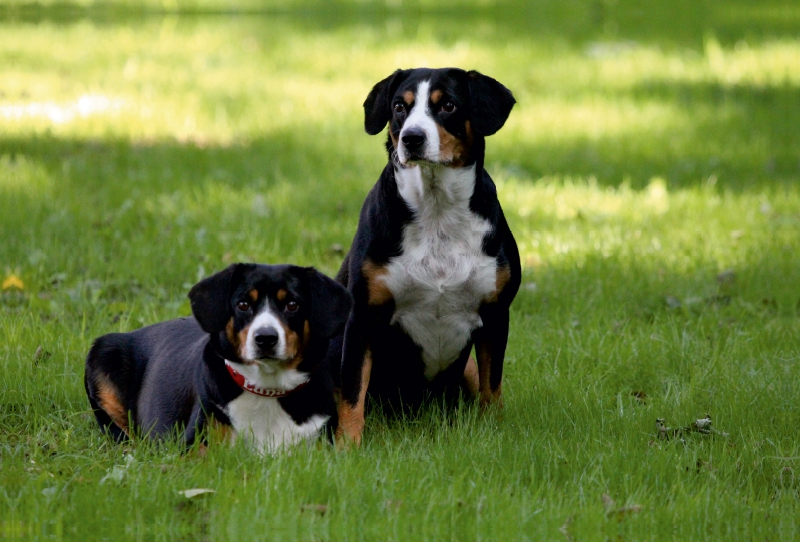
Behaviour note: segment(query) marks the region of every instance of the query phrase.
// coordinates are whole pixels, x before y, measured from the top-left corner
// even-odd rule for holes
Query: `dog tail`
[[[124,441],[130,437],[130,423],[131,413],[125,393],[129,386],[131,369],[135,361],[130,357],[127,345],[129,338],[123,334],[108,334],[97,339],[87,355],[84,380],[85,388],[90,405],[101,430],[109,434],[118,442]]]

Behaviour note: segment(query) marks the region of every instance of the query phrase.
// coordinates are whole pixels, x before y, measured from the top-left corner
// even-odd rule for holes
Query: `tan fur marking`
[[[335,435],[336,444],[339,448],[346,447],[352,443],[358,446],[361,442],[364,425],[364,408],[366,395],[370,379],[372,364],[371,350],[367,348],[364,357],[362,368],[361,385],[357,402],[355,405],[351,405],[340,397],[337,397],[337,406],[339,420]]]
[[[430,99],[432,103],[437,104],[441,98],[443,94],[441,90],[436,90],[431,93]]]
[[[288,294],[288,293],[285,289],[281,289],[277,291],[276,295],[276,299],[281,302],[285,300]]]
[[[478,368],[475,358],[470,356],[465,367],[463,377],[463,385],[464,389],[470,396],[470,398],[474,399],[478,397],[480,386],[479,384],[480,380]]]
[[[383,305],[391,300],[393,296],[391,292],[385,283],[384,276],[388,274],[388,270],[384,267],[375,265],[371,260],[365,260],[362,266],[362,273],[367,282],[368,292],[368,305],[375,306]]]
[[[509,265],[505,265],[497,269],[496,278],[496,289],[498,293],[503,291],[505,287],[511,279],[511,271]]]
[[[286,339],[286,349],[285,351],[287,358],[292,359],[296,356],[299,347],[300,339],[297,333],[292,330],[287,326],[283,323],[280,324],[283,328]]]
[[[437,123],[437,128],[439,136],[439,153],[440,161],[451,167],[463,167],[469,157],[469,149],[471,146],[471,142],[465,142],[460,140],[450,133],[442,126]]]
[[[406,104],[409,105],[413,103],[415,99],[415,95],[414,94],[410,89],[403,94],[403,99]]]
[[[241,360],[246,360],[246,344],[250,326],[249,325],[244,328],[234,335],[236,338],[236,342],[231,341],[234,346],[238,349]],[[233,320],[228,325],[233,333]]]
[[[254,303],[256,300],[257,302],[259,293],[258,292],[256,289],[253,289],[248,292],[248,294],[249,296]]]
[[[124,433],[130,437],[128,425],[128,413],[124,406],[119,398],[117,391],[113,385],[107,381],[105,377],[100,377],[96,383],[97,387],[98,404],[109,416],[112,420]]]
[[[287,354],[292,357],[283,365],[288,369],[296,369],[302,362],[304,358],[304,352],[306,347],[310,341],[310,326],[307,319],[304,324],[302,341],[297,333],[286,328],[284,328],[287,340]]]
[[[225,331],[226,337],[231,344],[235,347],[238,347],[239,343],[238,338],[234,330],[234,321],[232,317],[226,326]]]
[[[498,385],[497,389],[491,390],[490,379],[492,361],[491,356],[491,345],[488,341],[480,344],[476,344],[476,351],[479,375],[480,406],[485,407],[491,404],[497,404],[502,407],[501,389],[503,384]]]
[[[496,275],[496,289],[483,300],[488,303],[493,303],[497,302],[499,295],[504,289],[510,280],[511,276],[510,266],[508,265],[497,268]]]

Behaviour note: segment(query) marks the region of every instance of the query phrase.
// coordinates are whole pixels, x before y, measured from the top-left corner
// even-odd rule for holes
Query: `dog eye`
[[[295,301],[289,301],[286,305],[286,310],[290,312],[294,312],[298,310],[299,307],[297,302]]]
[[[451,113],[455,111],[456,107],[454,103],[450,101],[447,101],[442,107],[442,111],[443,111],[447,113]]]
[[[250,310],[250,305],[251,304],[246,301],[241,301],[237,303],[237,309],[243,312],[246,312]]]
[[[404,104],[400,103],[396,103],[395,105],[394,103],[393,109],[396,114],[401,114],[405,112],[405,108]]]

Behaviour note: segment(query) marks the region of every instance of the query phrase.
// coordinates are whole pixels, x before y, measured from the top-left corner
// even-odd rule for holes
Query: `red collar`
[[[247,380],[245,376],[236,371],[230,363],[225,359],[226,368],[236,384],[246,391],[255,395],[263,397],[276,398],[284,397],[302,388],[307,385],[307,381],[290,390],[286,390],[274,388],[262,388]]]

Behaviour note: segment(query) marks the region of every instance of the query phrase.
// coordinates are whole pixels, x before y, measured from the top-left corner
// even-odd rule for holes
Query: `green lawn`
[[[413,540],[794,539],[800,529],[800,12],[794,3],[649,1],[421,2],[278,2],[260,13],[254,0],[233,10],[220,0],[0,4],[0,281],[0,538],[49,539]],[[382,138],[364,134],[361,104],[373,84],[400,66],[473,67],[502,81],[519,100],[505,128],[488,140],[487,164],[523,256],[524,283],[514,304],[504,386],[505,410],[483,414],[470,405],[450,415],[432,409],[401,423],[368,417],[363,448],[342,454],[325,445],[274,458],[218,443],[203,457],[171,447],[111,443],[96,429],[82,385],[83,359],[94,337],[190,313],[185,294],[194,282],[234,261],[293,262],[334,274],[353,235],[361,202],[386,161]],[[657,438],[655,420],[682,427],[709,413],[725,436],[694,433],[666,441]],[[187,500],[179,490],[209,487],[217,492]]]

